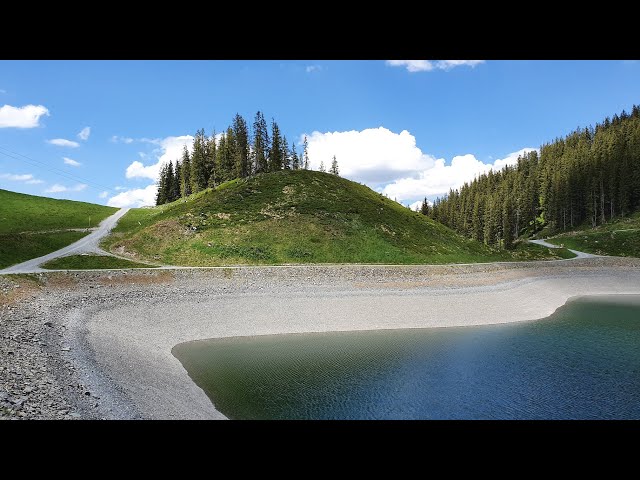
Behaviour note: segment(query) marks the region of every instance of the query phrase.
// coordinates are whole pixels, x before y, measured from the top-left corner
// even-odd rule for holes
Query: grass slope
[[[585,228],[584,230],[569,232],[552,237],[548,241],[557,245],[562,245],[575,250],[602,255],[627,256],[640,257],[640,211],[628,217],[593,228]]]
[[[64,231],[73,228],[81,228],[94,227],[105,218],[113,214],[118,209],[89,203],[54,199],[17,193],[0,189],[0,269],[29,259],[41,256],[64,247],[85,236],[89,232]]]
[[[51,260],[40,267],[47,269],[69,269],[73,270],[94,269],[114,269],[137,268],[152,268],[156,266],[138,263],[123,259],[104,255],[72,255]]]
[[[299,170],[277,172],[225,183],[214,190],[207,190],[170,204],[152,208],[133,209],[123,218],[102,245],[115,253],[176,265],[202,266],[245,264],[322,263],[386,263],[390,264],[453,263],[548,258],[560,258],[546,249],[522,244],[513,252],[499,252],[464,237],[420,214],[412,211],[360,184],[327,173]]]

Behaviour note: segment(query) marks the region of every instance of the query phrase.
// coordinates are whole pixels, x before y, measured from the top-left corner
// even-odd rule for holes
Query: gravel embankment
[[[402,328],[493,323],[500,311],[500,321],[526,320],[547,316],[571,296],[598,293],[640,293],[640,259],[602,257],[570,261],[452,266],[339,266],[228,268],[200,270],[165,270],[41,273],[30,276],[0,276],[0,418],[68,419],[86,418],[222,418],[201,390],[192,383],[170,350],[176,343],[218,336],[381,328]]]

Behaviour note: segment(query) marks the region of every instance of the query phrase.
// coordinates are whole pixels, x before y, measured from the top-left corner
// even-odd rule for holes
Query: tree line
[[[293,141],[290,146],[275,120],[272,120],[270,132],[262,112],[257,111],[251,130],[242,115],[236,114],[230,126],[218,136],[214,133],[208,138],[203,129],[198,130],[194,138],[191,154],[185,145],[181,158],[163,165],[160,170],[156,200],[156,205],[168,203],[236,178],[244,178],[255,174],[271,172],[286,169],[309,169],[308,142],[305,135],[300,156]],[[337,161],[334,155],[330,173],[339,174]]]
[[[516,165],[506,167],[500,171],[490,171],[437,199],[430,209],[424,200],[421,212],[466,236],[500,248],[511,248],[515,239],[522,236],[529,236],[547,227],[550,232],[566,231],[585,224],[594,227],[616,218],[623,217],[640,209],[640,107],[634,105],[630,115],[625,111],[591,127],[577,129],[565,137],[542,145],[539,152],[533,151],[519,157]]]

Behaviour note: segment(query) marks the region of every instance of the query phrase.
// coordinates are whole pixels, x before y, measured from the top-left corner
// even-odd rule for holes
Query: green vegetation
[[[537,234],[541,235],[573,230],[581,225],[596,229],[593,238],[589,235],[573,244],[578,250],[593,251],[600,250],[618,254],[638,255],[638,240],[631,234],[615,233],[615,238],[606,239],[607,249],[602,249],[599,235],[608,229],[607,223],[627,216],[640,209],[640,107],[634,106],[631,114],[624,112],[595,126],[577,130],[567,136],[542,146],[539,155],[535,150],[520,157],[516,165],[497,172],[490,172],[437,200],[429,212],[430,217],[441,222],[467,237],[482,241],[486,244],[510,248],[515,238]]]
[[[173,160],[162,167],[158,179],[158,189],[156,197],[156,205],[162,205],[204,190],[238,178],[246,178],[254,174],[280,171],[284,169],[288,170],[309,169],[308,144],[305,136],[302,154],[298,156],[294,142],[290,148],[275,119],[271,123],[271,134],[269,135],[267,123],[262,112],[258,111],[255,116],[252,135],[244,118],[237,113],[230,126],[217,137],[214,131],[208,138],[202,128],[195,133],[191,155],[185,145],[181,159],[175,159],[175,168]],[[339,170],[337,160],[334,154],[330,172],[338,176]]]
[[[145,268],[156,267],[153,265],[149,265],[138,263],[115,257],[103,255],[73,255],[54,259],[44,264],[40,267],[47,269],[68,269],[72,270],[93,269],[112,269],[135,268]]]
[[[90,203],[55,199],[12,192],[0,189],[0,234],[27,232],[38,232],[63,229],[96,227],[102,220],[115,213],[119,209]]]
[[[563,233],[547,240],[558,245],[564,245],[569,248],[590,253],[601,255],[627,256],[640,257],[640,211],[632,216],[605,224],[592,229],[588,227],[582,230]]]
[[[118,209],[82,202],[47,198],[0,190],[0,269],[17,263],[41,256],[67,246],[85,236],[89,232],[71,231],[67,229],[94,227],[105,218],[113,214]]]
[[[0,234],[0,268],[4,268],[34,258],[42,256],[65,247],[87,235],[90,232],[70,231],[64,231],[60,232],[14,234]]]
[[[538,258],[559,258],[555,252],[533,245],[521,244],[512,252],[500,251],[463,237],[437,222],[384,197],[365,186],[330,174],[300,169],[278,171],[230,181],[218,186],[158,207],[132,210],[122,218],[112,233],[103,243],[104,247],[115,253],[133,255],[137,258],[177,265],[203,266],[241,264],[327,263],[347,263],[434,264],[519,260]]]

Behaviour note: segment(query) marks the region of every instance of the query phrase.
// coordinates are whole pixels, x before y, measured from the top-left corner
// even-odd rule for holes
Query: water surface
[[[536,321],[484,326],[321,333],[228,338],[189,342],[174,346],[173,353],[182,363],[193,380],[205,391],[219,411],[232,419],[575,419],[640,418],[640,295],[584,297],[570,301],[548,318]]]

